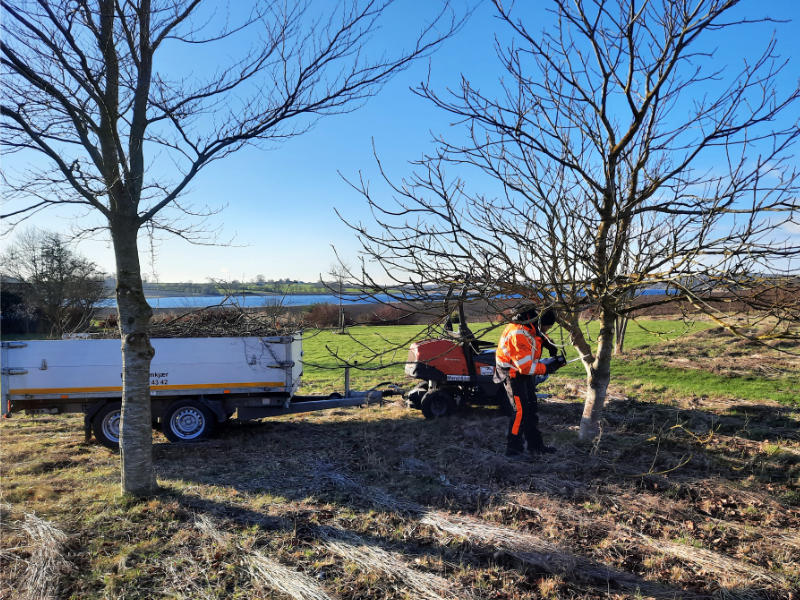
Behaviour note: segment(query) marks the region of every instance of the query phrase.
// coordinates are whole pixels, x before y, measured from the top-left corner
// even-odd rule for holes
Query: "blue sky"
[[[499,26],[486,2],[480,4],[466,26],[427,61],[401,73],[354,113],[322,118],[311,131],[272,148],[247,148],[209,167],[195,180],[187,197],[193,204],[224,208],[212,221],[220,225],[219,240],[232,240],[233,246],[197,246],[180,239],[158,233],[152,260],[147,240],[142,240],[142,270],[149,279],[203,282],[209,278],[250,280],[260,273],[268,279],[288,278],[312,281],[328,271],[335,260],[332,246],[353,265],[357,261],[358,245],[351,232],[334,214],[334,207],[352,221],[369,220],[365,202],[338,174],[357,179],[360,170],[371,180],[377,179],[372,149],[373,141],[386,169],[397,178],[410,172],[406,163],[432,148],[431,133],[447,133],[453,126],[451,118],[408,90],[426,76],[429,65],[438,89],[455,82],[462,71],[469,79],[491,85],[499,75],[493,47],[493,33]],[[777,31],[779,54],[792,60],[786,72],[787,85],[795,84],[800,73],[800,5],[796,0],[771,0],[759,3],[749,0],[744,4],[747,16],[767,16],[793,20],[791,24],[759,26],[720,35],[719,61],[733,61],[752,55],[766,43],[770,31]],[[82,240],[76,248],[107,272],[113,273],[113,254],[108,240]],[[47,230],[66,231],[76,223],[76,213],[52,211],[39,214],[28,223]],[[415,9],[426,4],[425,0],[407,0],[397,31],[414,31]],[[397,40],[397,32],[383,31],[380,39]],[[95,216],[79,216],[87,223],[99,222]],[[0,242],[4,248],[13,237],[6,234]],[[530,10],[535,15],[545,1]]]

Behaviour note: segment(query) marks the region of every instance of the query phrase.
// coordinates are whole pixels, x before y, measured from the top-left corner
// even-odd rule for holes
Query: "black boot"
[[[519,457],[524,456],[524,446],[508,443],[505,454],[508,457]]]
[[[526,433],[527,433],[526,437],[528,452],[533,455],[554,453],[557,450],[551,446],[547,446],[540,431],[535,427],[530,427]],[[533,419],[537,422],[536,415],[533,415]]]

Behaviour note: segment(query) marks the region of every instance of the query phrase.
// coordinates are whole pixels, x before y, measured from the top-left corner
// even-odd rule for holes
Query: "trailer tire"
[[[119,450],[119,445],[121,414],[121,402],[109,402],[101,407],[95,414],[92,419],[92,429],[97,440],[101,444],[111,449],[115,450]]]
[[[426,419],[433,419],[445,417],[453,413],[455,409],[455,400],[452,394],[446,392],[441,390],[433,390],[427,392],[422,398],[420,404],[422,412]]]
[[[214,430],[215,418],[212,411],[200,401],[188,399],[177,401],[168,406],[161,418],[161,430],[170,442],[191,442],[203,440],[211,436]]]

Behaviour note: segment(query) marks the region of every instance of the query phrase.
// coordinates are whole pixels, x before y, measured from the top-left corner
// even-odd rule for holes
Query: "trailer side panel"
[[[293,352],[302,352],[300,339],[288,337],[263,338],[253,337],[226,338],[165,338],[151,340],[156,351],[151,367],[151,393],[152,397],[181,395],[278,394],[293,395],[299,383],[300,360],[293,357]],[[3,399],[24,408],[25,400],[51,400],[58,404],[83,399],[119,398],[122,384],[120,340],[38,340],[3,348]]]

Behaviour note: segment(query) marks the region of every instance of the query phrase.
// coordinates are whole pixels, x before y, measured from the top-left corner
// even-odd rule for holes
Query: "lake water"
[[[224,296],[187,296],[153,297],[147,298],[149,304],[154,308],[160,309],[179,308],[200,308],[220,305],[224,300],[225,305],[233,305],[251,308],[274,306],[278,305],[287,307],[304,306],[323,303],[338,304],[339,300],[336,295],[316,294],[291,294],[284,296],[248,295],[231,297],[226,300]],[[361,304],[370,304],[378,302],[392,302],[391,298],[386,295],[378,294],[375,299],[363,296],[354,296],[343,298],[342,303],[346,305]],[[665,290],[653,289],[640,290],[639,295],[663,295]],[[116,307],[116,302],[113,298],[103,302],[98,306],[105,307]]]
[[[227,299],[223,296],[182,296],[148,297],[147,300],[151,307],[163,309],[174,308],[200,308],[219,305],[223,303],[228,306],[255,307],[277,306],[277,305],[289,307],[296,306],[304,306],[323,303],[338,304],[339,300],[335,295],[315,294],[292,294],[284,296],[271,296],[257,295],[235,296]],[[357,304],[376,303],[375,299],[359,296],[342,298],[342,303],[346,305]],[[101,307],[116,307],[116,302],[113,298],[100,303]],[[378,301],[390,301],[389,297],[385,295],[376,295]]]

